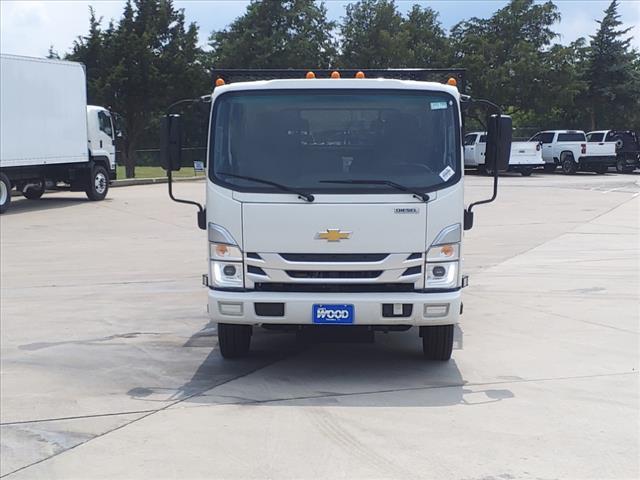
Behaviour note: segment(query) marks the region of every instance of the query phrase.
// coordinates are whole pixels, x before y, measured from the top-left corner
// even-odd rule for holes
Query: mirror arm
[[[197,217],[198,227],[203,230],[207,230],[206,221],[206,211],[200,203],[194,201],[176,198],[173,193],[172,171],[170,167],[167,171],[167,180],[169,197],[175,202],[184,204],[193,205],[198,208]],[[180,100],[175,102],[168,107],[166,111],[166,115],[170,114],[172,109],[177,106],[186,103],[207,103],[211,101],[211,95],[206,95],[197,98]]]
[[[493,179],[493,190],[491,198],[471,203],[467,208],[465,212],[465,230],[471,229],[473,225],[473,213],[472,211],[474,206],[493,202],[497,197],[499,172],[497,166],[494,166]],[[473,108],[474,104],[486,106],[493,110],[498,116],[502,116],[502,110],[498,105],[488,100],[482,99],[470,99],[470,103],[469,109]]]

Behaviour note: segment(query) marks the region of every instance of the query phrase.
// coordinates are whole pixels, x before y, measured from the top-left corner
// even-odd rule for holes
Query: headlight
[[[457,286],[458,268],[458,262],[456,261],[450,262],[428,263],[426,265],[426,288],[454,288]]]
[[[208,223],[210,268],[210,278],[213,287],[224,288],[240,288],[244,287],[244,271],[243,254],[234,238],[224,227],[212,223]]]
[[[242,288],[244,285],[243,270],[243,264],[238,262],[231,262],[211,261],[211,269],[213,284],[214,287],[230,288]]]
[[[218,243],[210,243],[210,259],[214,260],[233,261],[241,262],[243,259],[241,250],[236,246]]]
[[[458,260],[459,256],[459,251],[460,247],[459,243],[450,243],[446,244],[432,246],[428,251],[426,260],[429,262],[438,262]]]

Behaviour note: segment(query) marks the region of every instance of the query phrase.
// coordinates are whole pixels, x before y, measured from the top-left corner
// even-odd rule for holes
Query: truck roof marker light
[[[308,71],[305,76],[308,79],[315,79],[316,77],[315,73],[311,71]]]
[[[360,71],[359,71],[355,74],[355,78],[360,79],[366,78],[364,72]]]
[[[224,79],[220,78],[217,78],[215,81],[215,86],[217,87],[225,85],[225,83]]]
[[[341,78],[340,73],[337,71],[332,71],[330,77],[333,79],[337,79]]]
[[[447,81],[446,84],[452,86],[457,87],[457,81],[454,77],[450,77]]]

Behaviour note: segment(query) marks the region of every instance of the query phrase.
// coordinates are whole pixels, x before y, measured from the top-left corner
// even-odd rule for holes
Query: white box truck
[[[48,186],[86,192],[90,200],[101,200],[105,198],[111,180],[115,178],[115,134],[112,118],[108,110],[101,107],[87,105],[85,66],[79,63],[2,54],[0,58],[0,213],[9,209],[12,188],[19,190],[29,199],[38,199]]]
[[[403,69],[368,71],[213,71],[220,77],[212,95],[206,188],[206,207],[174,197],[170,171],[180,169],[180,116],[171,114],[164,118],[162,151],[169,178],[169,194],[173,200],[198,205],[198,226],[208,231],[209,273],[203,278],[208,290],[208,312],[217,325],[220,350],[225,359],[247,354],[254,327],[302,332],[330,328],[342,332],[404,331],[417,326],[426,359],[449,360],[454,342],[454,328],[462,312],[461,290],[467,283],[462,271],[463,231],[473,225],[473,206],[496,198],[498,175],[494,176],[493,196],[464,208],[463,111],[473,100],[458,91],[455,77],[446,80],[446,70]],[[498,110],[488,118],[487,162],[497,171],[508,167],[512,123],[493,103],[476,101]],[[447,70],[461,77],[464,71]],[[434,77],[442,81],[422,81]]]

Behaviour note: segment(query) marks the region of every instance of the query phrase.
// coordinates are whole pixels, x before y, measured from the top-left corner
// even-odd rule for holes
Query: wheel
[[[224,358],[237,358],[246,356],[249,351],[252,332],[252,326],[248,325],[241,325],[218,323],[218,340],[221,353]]]
[[[534,168],[532,167],[522,167],[520,171],[521,175],[526,177],[530,176],[533,172]]]
[[[576,173],[578,167],[574,160],[572,155],[567,155],[563,157],[562,162],[562,170],[564,174],[569,174],[571,175]]]
[[[92,168],[90,179],[85,191],[88,198],[93,201],[98,201],[102,200],[106,197],[109,187],[109,178],[107,170],[102,165],[97,165]]]
[[[621,158],[616,161],[616,171],[619,173],[629,173],[633,171],[633,167],[630,167],[626,165],[625,159]]]
[[[11,183],[8,177],[4,173],[0,173],[0,213],[4,213],[9,208],[11,201]]]
[[[422,336],[424,356],[428,359],[433,360],[446,361],[450,359],[452,354],[454,335],[454,325],[440,325],[438,326],[426,326],[420,327],[420,335]]]
[[[33,184],[26,184],[22,190],[23,195],[28,199],[35,200],[39,199],[45,191],[45,182],[41,180],[41,182]]]
[[[556,169],[557,165],[554,163],[545,163],[543,168],[545,173],[553,173]]]
[[[598,174],[603,174],[607,173],[608,169],[608,166],[606,165],[596,165],[593,169],[594,172]]]

